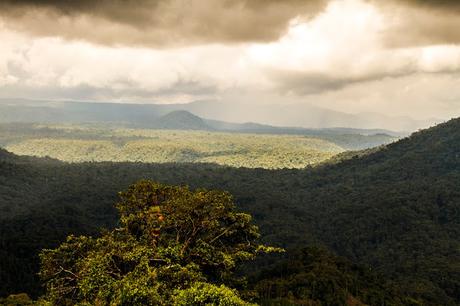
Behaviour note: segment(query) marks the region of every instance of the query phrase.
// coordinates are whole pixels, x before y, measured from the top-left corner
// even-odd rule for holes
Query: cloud
[[[54,0],[3,0],[0,4],[0,17],[11,29],[28,33],[35,36],[58,37],[70,40],[82,40],[94,43],[115,46],[144,46],[158,48],[164,48],[214,43],[250,43],[275,41],[286,33],[289,23],[296,18],[313,19],[335,0],[218,0],[74,0],[70,1]],[[459,44],[460,37],[460,2],[456,0],[370,0],[366,2],[380,9],[389,23],[387,28],[382,32],[386,45],[393,48],[445,44]]]
[[[449,11],[455,11],[460,12],[460,3],[456,0],[396,0],[401,4],[416,6],[423,8],[430,9]]]
[[[365,83],[392,77],[400,77],[411,73],[402,71],[398,74],[394,73],[393,75],[381,74],[364,75],[359,77],[339,77],[322,74],[316,74],[307,72],[277,71],[273,71],[271,77],[277,85],[278,90],[283,93],[294,93],[301,96],[306,95],[318,94],[331,91],[335,91],[357,83]]]
[[[0,27],[0,84],[11,85],[16,83],[34,88],[53,86],[60,88],[59,93],[71,92],[74,98],[79,91],[84,98],[113,99],[118,98],[141,99],[188,99],[217,96],[223,91],[236,90],[264,92],[273,92],[303,96],[338,90],[351,85],[421,73],[453,73],[460,70],[460,47],[453,45],[423,46],[392,48],[386,46],[386,33],[392,23],[383,9],[367,1],[357,0],[331,1],[325,9],[313,18],[298,17],[291,20],[285,33],[276,41],[263,43],[190,45],[178,48],[114,47],[93,44],[85,41],[68,41],[58,37],[37,37],[30,39],[26,34],[13,31],[6,26]],[[88,11],[92,4],[78,1],[70,10],[66,1],[58,8],[64,15],[67,10],[72,14]],[[113,18],[117,14],[104,12]],[[71,88],[80,88],[76,91],[64,90]],[[43,1],[43,6],[53,1]],[[257,2],[251,2],[255,10]]]
[[[308,95],[341,89],[352,84],[361,83],[390,78],[396,78],[419,73],[451,73],[460,71],[460,46],[452,45],[418,46],[395,48],[387,48],[387,32],[392,26],[392,19],[388,17],[387,12],[369,2],[355,0],[331,2],[325,10],[314,18],[306,21],[300,19],[292,21],[288,32],[277,42],[266,44],[257,44],[251,47],[249,51],[252,63],[260,69],[271,84],[273,89],[285,93],[292,93],[300,95]]]
[[[224,0],[220,1],[206,0],[98,0],[75,0],[71,1],[51,0],[5,0],[0,5],[0,15],[10,28],[39,36],[55,36],[67,39],[85,40],[91,42],[109,45],[164,47],[211,43],[233,43],[277,40],[285,31],[289,21],[297,16],[313,16],[325,6],[327,0]]]
[[[208,87],[203,87],[198,84],[174,84],[167,88],[156,90],[141,89],[136,87],[117,89],[109,87],[97,87],[85,84],[69,87],[56,87],[51,85],[37,86],[30,86],[14,82],[10,83],[3,83],[0,87],[0,98],[5,98],[18,97],[18,93],[20,93],[19,97],[36,99],[41,100],[65,100],[84,101],[121,102],[128,103],[132,102],[137,103],[141,102],[170,103],[181,103],[193,101],[197,99],[211,99],[215,98],[215,89]]]
[[[460,73],[416,73],[395,78],[388,78],[372,80],[365,83],[355,83],[337,90],[325,92],[309,95],[305,100],[318,106],[325,107],[345,112],[356,113],[378,113],[396,116],[408,116],[419,119],[428,118],[450,118],[460,116],[460,88],[457,86],[460,81]]]
[[[408,1],[377,2],[373,0],[330,0],[324,8],[323,1],[215,1],[193,0],[193,7],[187,6],[188,1],[171,0],[130,2],[122,1],[19,1],[7,4],[0,25],[0,97],[13,97],[116,101],[161,102],[184,102],[202,99],[233,99],[247,103],[270,103],[321,102],[333,109],[369,110],[371,106],[383,112],[391,105],[391,109],[401,110],[399,114],[436,112],[436,105],[442,105],[444,115],[459,107],[457,91],[449,90],[460,71],[460,46],[453,37],[447,38],[424,31],[418,36],[417,31],[425,20],[428,28],[432,22],[441,22],[442,12],[449,16],[457,13],[454,5],[450,9]],[[397,95],[402,88],[417,88]],[[458,22],[451,17],[448,22]],[[125,14],[121,7],[129,9]]]
[[[381,1],[373,0],[373,4],[381,8],[385,15],[388,21],[388,26],[384,34],[386,46],[394,48],[435,45],[460,44],[460,13],[460,1],[454,0],[397,0]]]
[[[92,99],[111,100],[156,100],[180,102],[209,97],[226,88],[237,86],[251,75],[242,61],[243,47],[239,46],[227,47],[219,45],[205,46],[197,46],[168,50],[156,50],[141,48],[113,48],[95,45],[84,42],[70,42],[57,38],[37,38],[30,40],[27,36],[2,29],[0,25],[0,84],[3,96],[8,92],[12,96],[38,95],[44,99],[48,93],[52,98],[68,98],[86,100]],[[55,93],[51,94],[51,88],[55,88]],[[232,67],[228,67],[228,63],[232,63]]]
[[[371,57],[367,60],[361,61],[358,58],[354,63],[354,69],[349,69],[346,62],[340,65],[334,70],[327,67],[321,72],[313,72],[307,68],[294,70],[272,70],[266,71],[267,76],[272,80],[275,88],[283,93],[294,93],[298,95],[309,95],[339,90],[351,85],[357,84],[361,84],[365,85],[370,82],[383,80],[403,78],[407,76],[420,74],[431,75],[441,75],[460,74],[460,46],[430,46],[432,47],[413,48],[398,50],[376,50],[374,54],[370,54],[365,51],[362,53],[357,52],[355,57],[360,58]],[[331,61],[338,63],[338,60],[332,58]]]

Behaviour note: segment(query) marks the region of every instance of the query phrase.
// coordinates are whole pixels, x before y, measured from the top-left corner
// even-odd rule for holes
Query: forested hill
[[[213,130],[209,125],[208,126],[202,118],[198,117],[187,111],[177,110],[178,111],[173,111],[161,117],[157,120],[152,123],[154,128],[161,129],[167,129],[190,130]]]
[[[455,305],[460,303],[460,191],[460,120],[456,119],[430,129],[422,131],[373,153],[334,164],[303,170],[271,170],[222,167],[208,164],[197,165],[185,164],[95,163],[73,164],[31,161],[21,158],[21,163],[0,161],[0,210],[5,213],[0,224],[0,295],[10,292],[38,292],[37,281],[33,275],[37,268],[37,259],[33,256],[40,248],[55,246],[69,233],[93,233],[101,226],[113,226],[116,218],[112,204],[116,199],[116,193],[138,179],[147,178],[171,184],[188,184],[193,188],[200,187],[224,189],[234,194],[239,208],[252,214],[260,226],[263,239],[269,243],[290,248],[302,247],[311,244],[323,244],[338,254],[360,263],[367,264],[392,281],[407,294],[422,305]]]
[[[14,155],[5,150],[0,148],[0,160],[4,160],[9,159],[14,156]]]
[[[404,132],[397,132],[379,129],[331,128],[308,128],[275,126],[256,123],[235,123],[216,120],[211,113],[202,113],[198,110],[210,107],[212,105],[202,105],[196,109],[200,104],[145,104],[92,103],[15,100],[11,101],[0,99],[0,130],[10,130],[9,134],[14,133],[14,129],[32,125],[50,126],[57,125],[78,125],[116,128],[145,129],[158,129],[215,131],[235,133],[260,134],[299,135],[321,139],[332,142],[346,149],[355,150],[367,148],[389,143],[408,133]],[[261,111],[258,109],[251,111],[256,114]],[[230,107],[227,111],[231,111],[234,107]],[[252,113],[245,109],[244,113]],[[344,126],[354,126],[349,123]]]

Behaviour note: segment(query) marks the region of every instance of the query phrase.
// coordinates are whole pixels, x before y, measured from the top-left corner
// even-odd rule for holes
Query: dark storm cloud
[[[372,81],[385,78],[387,76],[381,75],[376,75],[353,78],[344,78],[336,77],[324,74],[312,73],[297,73],[279,72],[271,77],[278,85],[278,90],[285,93],[291,92],[300,95],[311,95],[325,92],[338,90],[352,84]]]
[[[76,16],[83,14],[99,17],[119,23],[123,23],[135,26],[141,26],[145,24],[151,19],[149,16],[152,12],[155,12],[162,1],[151,1],[145,0],[143,1],[131,0],[44,0],[5,0],[0,6],[6,14],[10,14],[14,17],[18,17],[31,11],[44,10],[66,16]]]
[[[390,27],[385,34],[385,39],[388,46],[393,47],[405,47],[431,45],[450,44],[460,44],[460,1],[456,0],[391,0],[386,2],[372,1],[383,9],[391,19],[397,16],[398,22]]]
[[[433,9],[444,10],[450,10],[448,11],[455,10],[460,11],[460,2],[457,0],[400,0],[399,2],[407,4]]]
[[[167,99],[176,95],[187,95],[199,97],[204,97],[211,96],[216,93],[217,89],[215,87],[201,84],[197,82],[191,82],[179,81],[169,86],[153,90],[139,88],[135,86],[118,89],[110,87],[101,87],[84,84],[70,87],[42,86],[30,86],[19,84],[4,85],[0,87],[0,98],[27,98],[34,97],[34,99],[71,100],[84,101],[111,101],[120,100],[125,102],[134,101],[153,101],[162,102],[162,99]],[[125,85],[131,83],[126,80]]]
[[[407,76],[416,73],[416,69],[411,69],[403,68],[398,71],[394,71],[390,73],[371,73],[359,76],[351,76],[341,77],[318,73],[283,71],[272,71],[270,75],[272,80],[277,84],[277,89],[284,93],[294,93],[300,95],[310,95],[339,90],[353,84],[363,83]],[[448,73],[446,72],[438,72],[441,73]]]
[[[323,9],[328,0],[224,0],[220,1],[208,0],[61,0],[5,0],[0,5],[0,13],[8,27],[42,36],[58,36],[70,39],[80,39],[105,44],[160,46],[206,43],[229,43],[255,41],[273,41],[285,32],[289,21],[297,16],[313,16]]]

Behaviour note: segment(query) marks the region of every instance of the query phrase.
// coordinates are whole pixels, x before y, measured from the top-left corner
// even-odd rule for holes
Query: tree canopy
[[[120,193],[121,200],[116,206],[120,214],[119,226],[111,231],[103,231],[100,237],[69,236],[66,241],[57,248],[44,250],[41,254],[41,268],[40,275],[46,286],[45,299],[55,305],[80,304],[115,305],[169,305],[173,302],[179,305],[190,305],[187,301],[196,300],[195,305],[205,305],[209,302],[216,305],[250,305],[241,299],[235,291],[227,287],[237,284],[239,280],[234,273],[238,264],[255,258],[258,253],[275,251],[277,249],[258,244],[259,233],[256,225],[252,224],[250,215],[236,211],[231,195],[226,192],[201,189],[193,191],[187,187],[169,186],[145,180],[133,185],[125,192]]]
[[[37,254],[43,248],[54,249],[69,235],[97,235],[101,227],[112,229],[117,226],[118,214],[113,205],[117,192],[142,177],[173,185],[188,184],[193,189],[198,187],[227,190],[233,195],[238,208],[251,214],[259,226],[263,242],[286,248],[288,254],[293,249],[318,244],[326,246],[328,250],[353,262],[367,266],[401,289],[402,294],[409,296],[423,305],[458,305],[460,301],[460,220],[459,216],[460,194],[458,183],[460,179],[460,119],[456,119],[377,150],[342,156],[340,162],[302,170],[274,170],[233,168],[207,164],[81,163],[63,163],[52,159],[17,156],[0,150],[0,297],[24,292],[35,298],[43,294],[38,277],[39,261]],[[264,268],[265,262],[246,266],[243,272],[252,273]]]

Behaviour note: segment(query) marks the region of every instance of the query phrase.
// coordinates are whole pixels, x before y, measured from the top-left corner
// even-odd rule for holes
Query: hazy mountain
[[[196,130],[267,134],[280,134],[303,135],[320,138],[332,142],[346,149],[363,149],[388,143],[408,134],[403,132],[397,132],[381,129],[331,128],[308,128],[270,125],[251,122],[238,123],[209,119],[213,116],[218,116],[217,111],[221,111],[219,102],[198,102],[187,104],[171,104],[167,105],[155,104],[128,104],[106,103],[58,102],[27,100],[3,100],[0,104],[0,122],[30,123],[35,122],[48,124],[52,123],[79,124],[83,123],[111,125],[119,127],[163,129]],[[230,115],[235,109],[228,105],[224,108]],[[202,114],[201,118],[196,114]]]
[[[397,132],[379,129],[364,129],[342,128],[325,128],[319,129],[292,127],[281,127],[266,125],[255,123],[244,123],[240,124],[214,120],[204,120],[208,125],[216,130],[243,133],[266,134],[299,135],[304,135],[308,137],[315,137],[332,142],[347,150],[359,150],[378,146],[392,142],[397,139],[408,135],[408,133],[402,132]]]
[[[258,124],[286,127],[317,128],[334,128],[339,127],[359,129],[385,129],[397,131],[411,131],[431,125],[438,120],[433,119],[427,120],[416,120],[405,117],[392,117],[374,113],[360,114],[349,114],[303,104],[287,105],[260,105],[212,101],[199,101],[186,104],[135,104],[57,101],[45,101],[18,99],[1,99],[0,104],[0,122],[89,122],[122,123],[137,126],[150,126],[154,120],[172,111],[181,110],[188,111],[199,117],[217,121],[240,123],[245,123],[245,126],[236,126],[229,124],[218,124],[225,129],[259,129]]]
[[[179,111],[173,111],[167,114],[156,119],[152,123],[152,128],[163,129],[168,129],[175,130],[173,129],[182,130],[212,130],[212,128],[201,118],[187,111],[177,110]]]
[[[278,126],[249,122],[243,123],[234,123],[216,120],[204,119],[207,125],[216,130],[255,133],[278,134],[316,135],[320,136],[327,135],[342,135],[346,134],[355,135],[362,135],[366,136],[378,134],[395,137],[409,136],[409,132],[399,132],[382,129],[367,129],[345,128],[304,128],[300,127]]]
[[[244,123],[245,122],[255,122],[277,126],[294,126],[308,128],[329,128],[340,127],[364,129],[386,129],[396,131],[414,131],[420,128],[425,128],[433,125],[440,120],[435,119],[417,120],[407,117],[389,116],[381,114],[373,113],[352,114],[335,111],[306,104],[274,105],[266,105],[244,104],[236,102],[201,101],[191,103],[182,105],[181,107],[201,117],[225,121]]]
[[[29,122],[52,123],[113,123],[133,125],[146,125],[151,124],[152,120],[172,111],[168,109],[163,110],[160,105],[134,104],[108,103],[103,103],[91,102],[85,103],[66,101],[46,101],[19,99],[12,100],[6,99],[0,100],[0,122]]]

